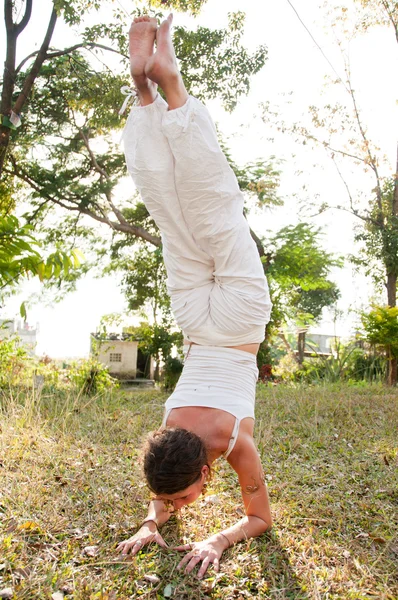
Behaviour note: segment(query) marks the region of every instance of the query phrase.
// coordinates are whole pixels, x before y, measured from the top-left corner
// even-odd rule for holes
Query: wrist
[[[222,545],[223,549],[223,551],[228,549],[231,545],[231,543],[229,539],[224,533],[220,532],[216,535],[216,537],[217,541]]]
[[[140,526],[141,528],[145,526],[152,532],[154,532],[157,530],[158,526],[158,525],[155,519],[151,518],[148,518],[144,519]]]

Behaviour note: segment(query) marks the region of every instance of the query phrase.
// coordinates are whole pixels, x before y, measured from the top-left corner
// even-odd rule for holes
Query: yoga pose
[[[234,525],[203,540],[176,548],[187,553],[178,565],[189,572],[200,563],[198,577],[202,577],[211,563],[218,572],[222,551],[238,541],[260,535],[272,526],[267,490],[260,460],[253,438],[255,392],[257,377],[256,354],[263,339],[271,308],[267,284],[260,259],[243,212],[243,198],[236,179],[218,144],[215,127],[207,110],[199,101],[188,95],[178,69],[170,33],[172,15],[157,28],[157,20],[146,16],[135,19],[130,31],[131,72],[141,104],[131,110],[123,136],[128,169],[150,213],[161,231],[164,259],[168,276],[168,287],[175,317],[184,334],[185,365],[175,391],[167,401],[162,427],[148,438],[144,459],[144,470],[149,488],[154,494],[148,514],[137,533],[119,545],[117,550],[134,554],[151,541],[167,547],[158,530],[168,519],[172,511],[194,502],[200,495],[211,472],[211,464],[220,457],[225,457],[238,475],[246,516]],[[166,101],[156,92],[158,84],[163,91]]]

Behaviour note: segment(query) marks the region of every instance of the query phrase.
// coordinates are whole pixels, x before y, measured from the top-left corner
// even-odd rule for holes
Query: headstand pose
[[[177,547],[188,552],[179,564],[189,572],[201,561],[198,576],[202,577],[211,562],[217,571],[223,550],[240,540],[260,535],[273,525],[261,462],[253,438],[255,392],[257,377],[256,355],[263,338],[271,307],[267,285],[260,259],[243,213],[243,198],[234,175],[218,144],[214,125],[206,108],[196,99],[188,95],[178,69],[170,34],[172,15],[157,28],[157,20],[146,16],[135,19],[130,31],[131,72],[139,96],[140,106],[132,109],[123,135],[128,169],[150,213],[160,228],[173,312],[185,338],[185,366],[175,391],[167,401],[162,428],[150,435],[144,457],[144,469],[148,485],[155,497],[150,504],[148,514],[136,535],[118,545],[118,551],[135,554],[145,545],[153,541],[166,547],[158,529],[170,517],[170,505],[175,510],[192,503],[199,497],[210,474],[210,464],[223,455],[238,474],[246,516],[234,525],[202,541]],[[156,92],[158,85],[163,89],[167,102]]]

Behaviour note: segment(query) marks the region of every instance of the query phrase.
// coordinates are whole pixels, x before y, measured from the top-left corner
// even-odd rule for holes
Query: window
[[[122,354],[120,353],[110,353],[110,362],[122,362]]]

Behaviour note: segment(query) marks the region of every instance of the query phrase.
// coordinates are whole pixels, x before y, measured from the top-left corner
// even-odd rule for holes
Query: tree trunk
[[[304,360],[305,346],[306,330],[300,330],[298,333],[298,362],[301,366],[302,365]]]
[[[6,58],[3,79],[3,87],[1,103],[1,113],[8,116],[13,109],[16,114],[20,113],[28,98],[36,78],[45,60],[49,46],[54,30],[57,18],[57,14],[54,8],[52,11],[47,30],[42,44],[30,71],[26,78],[21,92],[16,100],[14,106],[12,106],[12,96],[14,91],[16,71],[15,68],[17,37],[26,26],[30,18],[31,14],[32,0],[27,0],[26,11],[21,23],[17,25],[12,22],[12,14],[13,4],[12,0],[6,0],[5,5],[5,17],[7,33],[7,45]],[[11,129],[1,124],[0,129],[0,177],[2,173],[10,138]]]
[[[391,273],[391,272],[387,274],[387,286],[388,306],[392,308],[396,306],[397,286],[397,274],[395,273]]]
[[[393,357],[389,359],[388,366],[388,385],[393,386],[397,385],[398,379],[398,361],[397,359]]]

